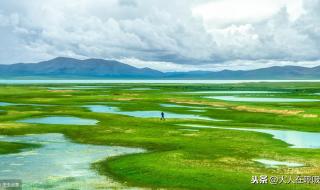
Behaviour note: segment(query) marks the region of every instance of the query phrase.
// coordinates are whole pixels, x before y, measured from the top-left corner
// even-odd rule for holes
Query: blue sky
[[[0,51],[0,63],[5,64],[21,62],[35,62],[61,56],[71,57],[83,59],[88,58],[116,59],[137,67],[148,67],[164,71],[215,70],[231,69],[236,70],[242,70],[259,68],[278,65],[297,65],[309,67],[320,65],[320,0],[179,0],[173,1],[165,0],[25,0],[2,0],[0,4],[0,34],[1,38]]]

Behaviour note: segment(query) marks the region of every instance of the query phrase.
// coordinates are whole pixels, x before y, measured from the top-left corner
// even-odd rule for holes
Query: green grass
[[[39,148],[40,146],[41,145],[33,144],[20,143],[6,142],[0,142],[0,154],[6,154],[17,153],[22,151],[26,149],[28,149]]]
[[[31,85],[27,86],[13,85],[0,85],[0,102],[8,102],[20,104],[43,104],[47,106],[20,105],[0,106],[0,135],[18,135],[34,133],[62,133],[76,142],[81,143],[104,145],[116,145],[132,147],[140,147],[146,149],[146,153],[115,157],[95,163],[93,168],[98,171],[130,186],[176,189],[215,189],[220,190],[271,189],[319,189],[318,185],[254,185],[250,183],[252,175],[293,175],[319,175],[320,167],[320,149],[297,149],[289,148],[287,144],[279,140],[273,139],[271,135],[253,132],[236,131],[216,129],[199,129],[199,131],[190,131],[180,130],[188,128],[176,124],[199,124],[226,127],[234,127],[280,129],[316,132],[320,132],[319,124],[320,102],[288,103],[270,103],[228,102],[203,98],[201,94],[189,94],[176,92],[218,90],[255,90],[288,92],[273,94],[253,94],[240,96],[262,97],[312,98],[320,99],[315,93],[320,91],[320,83],[248,83],[244,84],[207,84],[203,85],[187,84],[110,84],[111,88],[101,89],[67,90],[48,90],[44,87],[52,86],[66,87],[74,85],[69,84],[61,85]],[[117,114],[93,113],[80,106],[92,104],[118,106],[122,111],[149,110],[158,110],[186,114],[196,114],[206,117],[228,120],[224,122],[184,119],[169,119],[162,121],[157,118],[136,118]],[[18,123],[14,121],[25,118],[51,115],[64,115],[95,119],[100,121],[97,126],[47,125]],[[305,163],[305,167],[295,168],[280,167],[275,169],[267,168],[251,159],[262,158],[284,161],[292,161]],[[0,154],[18,152],[32,145],[0,142]],[[172,103],[178,102],[184,105],[193,105],[203,107],[206,112],[194,112],[185,108],[162,108],[159,103]],[[150,87],[158,90],[131,91],[127,89],[137,87]],[[214,109],[221,106],[227,109]],[[241,106],[246,109],[237,109]]]

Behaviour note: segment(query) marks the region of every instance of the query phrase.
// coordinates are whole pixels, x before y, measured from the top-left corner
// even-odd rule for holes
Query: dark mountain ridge
[[[309,68],[297,66],[277,66],[266,68],[244,71],[238,71],[226,70],[214,72],[210,71],[173,72],[162,72],[148,68],[137,68],[114,60],[92,59],[80,60],[71,58],[59,57],[54,59],[37,63],[20,63],[8,65],[0,65],[0,78],[10,78],[29,77],[38,78],[42,77],[53,78],[83,78],[128,79],[218,79],[265,79],[320,79],[320,66]]]
[[[92,59],[81,60],[70,58],[59,57],[54,59],[37,63],[21,63],[9,65],[0,65],[0,77],[5,76],[36,76],[59,77],[63,76],[86,77],[93,77],[97,78],[102,77],[112,78],[112,77],[116,78],[155,77],[161,76],[163,73],[159,71],[153,70],[148,68],[144,68],[140,69],[114,60]]]

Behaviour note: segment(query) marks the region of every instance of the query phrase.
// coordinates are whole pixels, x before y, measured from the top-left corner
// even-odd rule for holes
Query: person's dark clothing
[[[161,120],[165,120],[164,113],[165,112],[161,112]]]

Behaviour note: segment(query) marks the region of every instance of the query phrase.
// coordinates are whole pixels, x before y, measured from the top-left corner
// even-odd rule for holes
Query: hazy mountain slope
[[[22,63],[10,65],[0,65],[0,71],[2,76],[51,76],[55,77],[64,76],[94,77],[106,77],[108,78],[113,77],[117,78],[138,77],[160,77],[163,73],[158,71],[147,68],[140,69],[117,61],[109,60],[96,59],[78,60],[76,59],[59,57],[51,60],[37,63],[22,64]]]
[[[81,60],[70,58],[59,57],[54,59],[37,63],[21,63],[9,65],[0,65],[0,77],[3,78],[32,77],[37,78],[45,77],[54,78],[87,78],[128,79],[320,79],[320,66],[312,68],[308,68],[295,66],[286,66],[280,67],[278,66],[246,71],[237,71],[225,70],[216,72],[204,71],[180,72],[169,72],[165,73],[148,68],[137,68],[114,60],[92,59]]]

